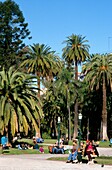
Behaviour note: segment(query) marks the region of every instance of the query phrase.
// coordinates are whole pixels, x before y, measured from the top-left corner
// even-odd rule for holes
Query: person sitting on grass
[[[8,137],[6,136],[2,136],[1,139],[2,150],[7,149],[9,149],[8,141]]]
[[[54,146],[53,144],[52,150],[52,154],[57,154],[58,152],[58,143],[56,142]]]
[[[44,153],[44,149],[43,146],[40,146],[39,151],[40,153]]]
[[[33,149],[39,150],[39,146],[36,141],[32,142],[34,143]]]
[[[29,144],[28,145],[28,149],[33,149],[33,146]]]
[[[63,142],[60,142],[58,150],[58,152],[64,154],[64,147]]]

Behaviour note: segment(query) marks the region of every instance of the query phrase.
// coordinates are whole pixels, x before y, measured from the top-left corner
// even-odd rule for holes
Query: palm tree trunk
[[[105,78],[103,78],[103,101],[102,114],[102,121],[103,135],[103,139],[104,139],[108,140],[107,131],[107,112],[106,101],[107,103],[106,96],[106,87]]]
[[[78,134],[78,101],[76,100],[74,108],[74,133],[73,137],[76,138]],[[78,80],[78,70],[77,61],[75,61],[75,80]]]
[[[69,131],[68,137],[70,141],[71,139],[71,118],[70,111],[70,107],[68,107],[69,119],[69,130],[68,133]]]
[[[68,87],[66,90],[66,100],[68,113],[69,118],[68,123],[68,139],[71,140],[71,121],[70,108],[68,101]]]
[[[37,83],[38,93],[37,95],[40,99],[40,72],[37,72]],[[40,135],[38,136],[42,135],[40,133],[40,116],[38,119],[38,125],[39,129],[38,127],[38,132],[36,132]]]
[[[77,60],[75,63],[75,80],[78,80],[78,69]]]
[[[37,83],[38,93],[37,95],[40,99],[40,72],[37,72]]]
[[[78,134],[78,102],[76,101],[74,109],[75,110],[74,115],[74,133],[73,137],[76,138]]]

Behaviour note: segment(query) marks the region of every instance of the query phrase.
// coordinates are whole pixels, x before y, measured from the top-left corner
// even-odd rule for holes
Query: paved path
[[[103,148],[97,147],[97,149],[99,153],[100,156],[112,156],[112,147],[108,148]]]
[[[50,157],[62,156],[64,157],[69,155],[51,154],[40,154],[34,155],[28,154],[30,155],[25,154],[27,155],[0,155],[0,170],[98,170],[102,169],[101,165],[96,164],[92,165],[82,164],[72,164],[70,163],[68,164],[64,162],[60,161],[52,161],[46,159]],[[110,148],[106,149],[108,148],[98,148],[100,155],[105,155],[112,156],[112,149]],[[111,170],[112,168],[112,166],[106,166],[106,164],[103,168],[103,170]]]

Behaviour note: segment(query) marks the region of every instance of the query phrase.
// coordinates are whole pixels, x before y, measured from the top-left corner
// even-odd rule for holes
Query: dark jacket
[[[92,145],[95,155],[99,156],[99,154],[97,150],[95,145]],[[86,153],[88,146],[89,145],[86,145],[84,153],[84,157],[85,156],[87,155],[87,151]]]

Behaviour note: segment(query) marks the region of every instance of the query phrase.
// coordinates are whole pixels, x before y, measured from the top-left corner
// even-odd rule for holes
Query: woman
[[[97,156],[95,155],[99,156],[99,154],[97,150],[95,145],[92,145],[94,144],[90,141],[91,142],[88,142],[85,148],[84,156],[88,155],[86,156],[88,156],[88,160],[89,162],[92,161],[92,158],[95,157]]]

